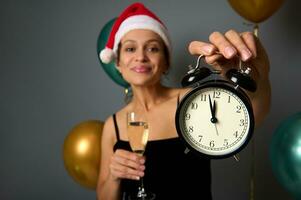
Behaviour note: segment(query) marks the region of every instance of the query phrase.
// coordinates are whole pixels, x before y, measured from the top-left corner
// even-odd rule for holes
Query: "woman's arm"
[[[101,141],[101,151],[100,168],[97,187],[96,190],[97,194],[97,198],[100,200],[115,200],[120,199],[120,180],[112,175],[110,171],[110,168],[111,158],[113,155],[113,148],[114,142],[113,135],[114,137],[112,118],[108,118],[105,123],[102,134]]]

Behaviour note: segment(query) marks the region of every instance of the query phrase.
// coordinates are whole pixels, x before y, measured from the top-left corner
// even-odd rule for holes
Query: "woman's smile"
[[[148,73],[152,70],[151,67],[141,65],[139,66],[135,66],[130,69],[133,71],[139,73]]]

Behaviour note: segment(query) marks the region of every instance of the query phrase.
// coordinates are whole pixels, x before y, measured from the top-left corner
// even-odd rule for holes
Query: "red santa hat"
[[[160,36],[167,47],[170,55],[171,51],[171,47],[170,40],[167,29],[158,17],[144,6],[143,4],[139,3],[134,3],[125,9],[121,14],[116,20],[113,26],[106,45],[105,49],[102,50],[99,55],[102,62],[107,64],[114,60],[116,56],[118,45],[122,37],[128,32],[135,29],[145,29],[150,30],[156,33]]]

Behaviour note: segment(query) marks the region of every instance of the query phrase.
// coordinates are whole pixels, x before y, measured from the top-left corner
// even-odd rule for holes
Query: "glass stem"
[[[140,180],[140,184],[141,190],[145,191],[144,190],[144,186],[143,177],[141,177]]]
[[[146,198],[147,195],[145,191],[144,186],[143,177],[141,177],[140,180],[140,187],[139,187],[137,196],[138,198],[142,198],[142,199]]]

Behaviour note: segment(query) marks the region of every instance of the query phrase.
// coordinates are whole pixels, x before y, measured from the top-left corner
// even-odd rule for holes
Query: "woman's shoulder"
[[[108,117],[107,118],[105,121],[105,123],[107,123],[113,125],[115,124],[113,124],[114,120],[114,117],[117,121],[118,118],[124,114],[125,117],[125,115],[128,111],[130,109],[131,103],[131,102],[127,104],[118,110],[117,108],[115,112],[114,110],[114,113],[113,113]]]
[[[113,114],[108,117],[107,118],[104,123],[103,132],[105,133],[109,132],[113,132],[114,128],[113,130],[114,125]]]
[[[117,141],[116,134],[117,131],[121,135],[120,130],[124,129],[123,124],[125,124],[125,119],[126,113],[128,109],[127,106],[125,106],[108,117],[107,118],[105,121],[103,131],[103,137],[113,142],[113,143]]]
[[[173,88],[172,87],[171,92],[173,95],[173,96],[177,96],[177,98],[181,99],[184,95],[185,97],[185,94],[191,90],[191,88]]]
[[[128,113],[130,109],[131,110],[132,103],[131,102],[127,104],[123,107],[114,113],[116,117],[116,119],[123,118],[120,116],[124,116],[124,118],[125,118],[127,111]]]

